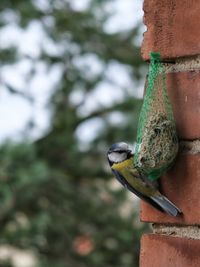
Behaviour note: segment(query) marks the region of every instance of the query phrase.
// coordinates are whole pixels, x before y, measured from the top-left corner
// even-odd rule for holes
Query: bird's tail
[[[168,199],[164,196],[162,195],[158,195],[160,196],[154,196],[150,198],[162,209],[160,210],[162,210],[168,214],[172,216],[177,216],[183,212],[177,207]]]

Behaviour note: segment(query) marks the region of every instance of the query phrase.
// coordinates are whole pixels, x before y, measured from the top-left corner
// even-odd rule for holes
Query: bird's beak
[[[132,151],[133,150],[128,150],[128,155],[132,157],[134,155]]]

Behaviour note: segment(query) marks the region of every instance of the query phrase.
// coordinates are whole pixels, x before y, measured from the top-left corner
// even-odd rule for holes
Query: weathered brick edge
[[[178,218],[174,218],[165,214],[155,210],[147,204],[142,202],[141,207],[141,220],[147,222],[152,223],[152,234],[144,235],[141,240],[140,267],[200,267],[200,163],[200,33],[200,21],[199,17],[200,11],[200,7],[198,1],[177,0],[168,1],[164,0],[144,0],[144,22],[148,28],[145,33],[141,51],[144,60],[149,60],[149,53],[152,51],[160,52],[163,62],[174,62],[165,64],[167,75],[167,83],[168,91],[172,104],[177,127],[178,134],[181,141],[179,155],[175,164],[171,170],[161,178],[160,182],[163,193],[179,207],[183,210],[183,215]]]
[[[178,237],[156,234],[147,234],[143,236],[141,242],[140,266],[151,267],[199,267],[200,259],[200,240],[186,238],[184,237]]]
[[[200,54],[200,33],[199,35],[200,23],[199,17],[200,9],[198,1],[178,0],[166,1],[168,0],[145,0],[143,5],[144,15],[144,23],[147,27],[147,30],[144,34],[144,38],[141,51],[144,60],[149,60],[149,51],[159,51],[164,59],[169,59],[185,57],[192,56]]]
[[[144,202],[141,203],[141,208],[140,217],[142,221],[153,223],[153,234],[149,235],[145,235],[142,239],[141,244],[140,267],[155,267],[159,266],[166,267],[193,266],[195,267],[200,266],[200,255],[193,260],[192,255],[195,255],[195,247],[200,248],[200,165],[200,72],[198,69],[192,70],[190,65],[189,70],[177,71],[173,70],[169,71],[167,79],[168,91],[173,107],[177,126],[177,130],[180,138],[180,152],[174,165],[160,180],[160,186],[163,193],[183,211],[183,215],[176,218],[169,216],[156,210]],[[165,253],[158,253],[162,245]],[[185,255],[183,258],[183,252]],[[170,69],[169,63],[168,68]]]

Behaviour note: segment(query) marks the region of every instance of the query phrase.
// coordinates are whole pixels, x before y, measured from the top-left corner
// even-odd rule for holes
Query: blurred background
[[[144,27],[142,23],[142,0],[0,0],[0,62],[1,66],[0,117],[0,266],[9,267],[137,267],[138,263],[140,235],[149,229],[139,221],[139,209],[138,200],[121,187],[114,178],[107,163],[106,152],[112,143],[123,140],[134,146],[144,80],[147,71],[146,66],[141,60],[140,49]]]

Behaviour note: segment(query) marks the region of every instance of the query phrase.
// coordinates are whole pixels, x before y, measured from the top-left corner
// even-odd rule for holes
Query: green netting
[[[163,65],[160,60],[160,53],[150,53],[150,63],[146,93],[140,115],[139,119],[137,135],[137,141],[134,158],[134,165],[137,167],[152,180],[157,179],[171,164],[176,156],[178,149],[178,142],[175,123],[171,104],[168,96],[166,84],[166,73]]]

